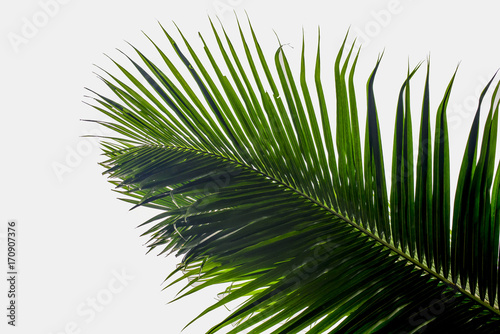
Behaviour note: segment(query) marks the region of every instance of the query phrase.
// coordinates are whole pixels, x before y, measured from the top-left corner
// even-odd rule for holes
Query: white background
[[[434,113],[457,63],[461,63],[449,106],[450,142],[452,185],[456,182],[459,164],[475,110],[478,92],[500,66],[498,1],[346,1],[274,1],[252,0],[130,1],[126,0],[94,1],[7,1],[3,0],[0,8],[1,164],[2,189],[0,193],[0,268],[6,268],[5,233],[8,219],[17,219],[19,226],[19,270],[18,327],[6,326],[7,285],[3,278],[0,284],[0,332],[40,334],[81,333],[178,333],[186,323],[212,302],[219,289],[215,288],[167,305],[182,285],[178,285],[162,292],[162,281],[180,259],[155,256],[154,252],[146,255],[145,238],[139,236],[143,230],[134,228],[153,214],[145,208],[128,212],[130,205],[118,200],[97,163],[104,160],[95,144],[81,135],[105,130],[79,119],[100,119],[104,118],[82,102],[88,87],[110,95],[93,73],[95,63],[117,74],[104,53],[126,64],[116,47],[132,55],[126,40],[153,57],[154,51],[140,30],[148,34],[173,56],[172,50],[161,33],[157,20],[180,42],[173,20],[202,55],[198,31],[215,47],[206,15],[218,15],[235,41],[233,8],[244,23],[245,11],[249,14],[266,53],[271,57],[278,45],[273,29],[283,43],[291,44],[285,50],[293,64],[298,64],[302,33],[304,27],[309,63],[312,67],[316,45],[317,27],[321,26],[324,76],[326,84],[331,83],[331,65],[347,30],[351,26],[350,43],[356,35],[363,44],[357,77],[362,123],[364,127],[365,83],[378,55],[385,49],[375,86],[387,166],[390,160],[396,100],[399,88],[405,77],[408,61],[412,67],[431,54],[431,100]],[[412,88],[414,131],[416,136],[425,70],[416,74]],[[188,327],[183,333],[201,333],[230,313],[221,309]],[[98,297],[105,302],[91,317],[89,299]],[[130,277],[121,283],[113,277],[123,271]],[[68,167],[63,174],[54,167]],[[35,30],[29,28],[30,23],[38,25]],[[333,85],[325,88],[332,94]]]

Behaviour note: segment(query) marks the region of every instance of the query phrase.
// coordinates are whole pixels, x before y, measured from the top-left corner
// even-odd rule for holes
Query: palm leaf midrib
[[[293,192],[318,206],[320,208],[341,219],[355,228],[359,231],[387,248],[398,255],[403,259],[429,274],[439,280],[459,291],[483,306],[500,315],[500,311],[489,304],[487,299],[484,301],[480,300],[478,296],[472,294],[467,290],[452,282],[451,278],[447,278],[428,267],[424,264],[390,243],[341,214],[328,207],[316,199],[280,179],[269,174],[264,171],[260,170],[244,161],[238,161],[233,158],[222,155],[219,153],[215,153],[193,147],[184,147],[177,145],[157,145],[148,143],[141,146],[155,147],[163,149],[169,149],[179,151],[187,151],[199,154],[210,156],[216,159],[220,159],[234,165],[258,174],[267,179]]]

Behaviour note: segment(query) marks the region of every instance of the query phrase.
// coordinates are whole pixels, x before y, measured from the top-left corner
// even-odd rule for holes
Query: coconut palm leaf
[[[207,333],[215,333],[231,324],[229,334],[248,330],[252,333],[327,333],[415,333],[425,329],[433,333],[493,333],[500,328],[499,296],[500,169],[495,167],[498,114],[498,84],[493,93],[481,143],[479,137],[480,102],[464,154],[451,216],[449,144],[446,111],[455,77],[454,73],[436,113],[436,128],[431,134],[429,59],[421,110],[418,154],[414,160],[410,94],[410,82],[421,64],[409,70],[397,100],[390,185],[388,189],[374,88],[381,55],[366,83],[367,109],[364,150],[362,144],[354,79],[359,50],[347,45],[347,36],[339,50],[334,67],[336,110],[327,105],[322,83],[319,38],[314,73],[306,73],[305,46],[303,42],[299,75],[293,71],[281,45],[273,58],[267,60],[249,21],[247,34],[239,24],[239,42],[245,53],[239,53],[225,30],[212,24],[216,47],[209,47],[202,35],[204,59],[179,32],[183,48],[162,28],[172,49],[168,52],[151,40],[163,62],[158,65],[132,46],[136,60],[128,56],[129,69],[114,61],[123,80],[103,69],[99,76],[114,94],[112,99],[94,91],[91,104],[111,120],[94,121],[117,132],[117,137],[107,137],[103,142],[105,173],[127,203],[157,209],[157,214],[145,223],[150,249],[183,257],[181,263],[168,277],[169,285],[186,282],[176,300],[212,285],[227,284],[218,301],[192,320],[237,301],[241,303]],[[175,65],[172,57],[178,57],[182,66]],[[314,86],[306,80],[314,74]],[[332,114],[336,116],[334,137]],[[480,96],[482,101],[491,81]]]

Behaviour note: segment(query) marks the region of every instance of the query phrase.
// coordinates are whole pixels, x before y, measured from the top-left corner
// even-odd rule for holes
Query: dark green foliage
[[[208,333],[214,333],[230,324],[239,324],[228,333],[236,333],[256,325],[251,333],[262,333],[273,327],[272,333],[297,333],[307,328],[308,333],[414,333],[426,326],[428,333],[494,333],[500,327],[498,250],[500,227],[499,169],[495,167],[498,114],[498,85],[494,91],[481,143],[479,139],[479,106],[464,154],[451,219],[449,143],[446,112],[455,73],[444,93],[436,115],[436,128],[431,132],[429,61],[424,89],[417,158],[414,165],[410,94],[410,81],[420,65],[409,71],[400,91],[396,112],[390,193],[387,186],[374,87],[381,56],[367,82],[367,114],[363,151],[353,75],[360,51],[342,44],[335,63],[334,76],[336,103],[335,139],[321,79],[319,38],[313,88],[307,82],[304,46],[301,55],[301,67],[297,81],[282,46],[275,51],[274,74],[250,25],[250,39],[240,27],[240,41],[245,53],[240,55],[224,30],[218,31],[212,23],[215,40],[224,63],[219,63],[201,35],[207,60],[202,60],[182,35],[186,51],[164,30],[172,49],[170,54],[177,55],[186,68],[177,69],[166,52],[153,43],[165,63],[155,64],[134,47],[140,62],[130,59],[136,74],[115,63],[129,82],[124,82],[107,72],[103,80],[115,95],[113,100],[95,92],[94,106],[113,121],[95,121],[117,132],[118,138],[108,138],[103,144],[106,173],[131,204],[159,209],[159,213],[146,223],[150,248],[183,256],[181,264],[170,274],[171,284],[188,280],[178,299],[220,282],[230,284],[223,297],[199,316],[245,296],[246,300]],[[181,72],[191,76],[197,86],[191,87]]]

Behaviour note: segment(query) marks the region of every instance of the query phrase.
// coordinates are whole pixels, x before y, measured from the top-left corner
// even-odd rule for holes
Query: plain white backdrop
[[[97,163],[103,160],[96,142],[79,136],[107,131],[81,119],[103,119],[100,114],[83,103],[86,87],[111,95],[93,73],[96,64],[117,74],[104,52],[125,65],[126,61],[116,48],[132,54],[128,41],[155,59],[154,50],[141,31],[145,32],[162,46],[169,54],[174,55],[158,24],[158,20],[180,42],[174,20],[194,47],[204,56],[198,32],[215,48],[207,15],[219,17],[236,43],[234,10],[245,23],[245,10],[250,17],[266,53],[271,57],[278,46],[275,31],[283,44],[289,44],[285,51],[297,71],[304,28],[310,69],[313,65],[318,25],[321,29],[325,87],[332,94],[333,59],[349,27],[351,43],[356,36],[362,47],[356,78],[363,126],[365,113],[365,84],[379,53],[385,50],[375,86],[386,164],[390,163],[394,119],[398,90],[405,78],[408,63],[413,66],[431,55],[431,101],[434,114],[455,67],[461,62],[449,106],[450,143],[452,186],[456,181],[459,165],[477,104],[478,93],[500,66],[499,19],[500,4],[496,1],[365,0],[361,1],[218,0],[164,1],[128,1],[30,0],[26,1],[2,1],[0,7],[1,165],[2,189],[0,196],[0,268],[6,268],[5,235],[8,218],[19,222],[18,327],[7,326],[6,310],[1,312],[1,333],[59,334],[82,333],[132,333],[141,332],[176,334],[195,316],[212,303],[219,289],[211,289],[167,305],[183,284],[162,291],[164,279],[180,259],[147,254],[142,230],[135,227],[152,216],[150,210],[140,209],[129,212],[130,205],[118,200]],[[417,141],[421,97],[425,73],[423,69],[415,76],[412,86],[414,133]],[[185,330],[185,334],[200,334],[230,313],[222,309],[201,319]],[[0,281],[1,309],[6,309],[7,280]]]

